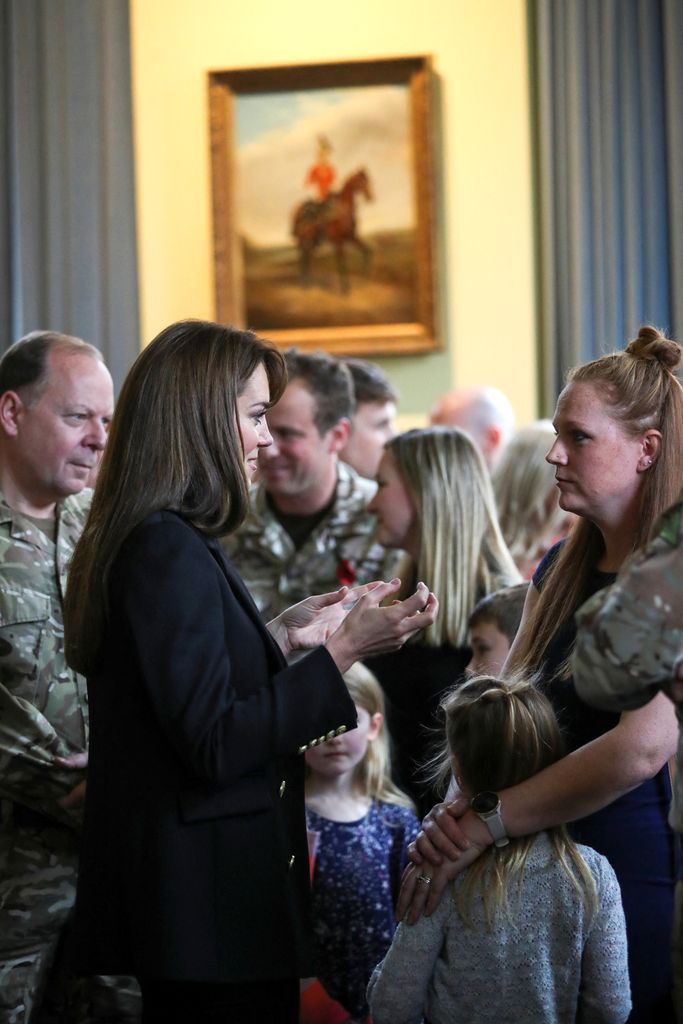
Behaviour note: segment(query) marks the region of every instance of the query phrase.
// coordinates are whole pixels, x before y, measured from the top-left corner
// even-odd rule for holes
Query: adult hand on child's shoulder
[[[437,805],[426,816],[416,840],[408,846],[408,856],[412,862],[404,870],[396,913],[397,919],[412,924],[424,913],[430,915],[436,909],[447,885],[479,857],[491,842],[490,835],[485,837],[479,827],[481,823],[469,810],[469,801],[460,795],[455,800]],[[467,813],[467,822],[462,820]]]
[[[415,864],[420,865],[425,861],[435,866],[440,866],[445,859],[457,861],[462,853],[470,847],[470,840],[459,820],[469,811],[469,801],[459,794],[455,799],[436,804],[423,819],[422,827],[415,841],[409,845],[408,855]]]

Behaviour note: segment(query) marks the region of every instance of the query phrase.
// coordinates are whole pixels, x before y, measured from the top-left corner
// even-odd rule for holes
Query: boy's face
[[[486,675],[499,676],[511,645],[507,636],[499,630],[495,622],[490,619],[481,619],[469,629],[468,642],[472,652],[472,657],[465,670],[468,677],[479,675]]]

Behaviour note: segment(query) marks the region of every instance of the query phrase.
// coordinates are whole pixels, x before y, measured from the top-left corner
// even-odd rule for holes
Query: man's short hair
[[[529,584],[524,582],[497,591],[481,599],[475,606],[469,617],[468,625],[470,629],[484,621],[493,622],[500,632],[504,634],[512,644],[519,627]]]
[[[320,434],[324,434],[342,419],[351,419],[354,409],[354,399],[353,382],[350,372],[342,362],[322,352],[305,353],[295,348],[289,348],[284,353],[288,374],[288,384],[300,379],[315,398],[314,422]]]
[[[52,331],[34,331],[24,336],[7,349],[0,359],[0,396],[8,391],[22,392],[26,401],[33,402],[38,400],[47,386],[49,373],[48,361],[50,353],[58,350],[87,355],[102,362],[102,355],[96,347],[76,337]]]
[[[348,358],[343,361],[351,374],[354,388],[356,406],[365,403],[378,403],[397,402],[399,396],[397,390],[382,369],[377,365],[362,359]]]

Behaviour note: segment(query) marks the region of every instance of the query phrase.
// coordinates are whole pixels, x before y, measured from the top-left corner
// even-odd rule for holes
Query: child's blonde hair
[[[440,704],[445,714],[446,743],[442,754],[442,778],[451,772],[455,758],[460,779],[471,797],[482,791],[498,791],[524,781],[564,756],[565,746],[552,705],[532,681],[519,678],[503,680],[489,676],[479,676],[450,691]],[[492,847],[467,870],[461,885],[454,889],[456,907],[465,921],[470,922],[470,905],[475,892],[480,892],[489,928],[500,909],[510,918],[508,895],[514,881],[520,887],[527,858],[536,836],[512,837],[505,847]],[[597,895],[593,877],[564,825],[547,829],[554,853],[591,914],[597,909]]]
[[[390,773],[390,758],[388,734],[386,724],[384,696],[379,683],[373,673],[362,663],[356,661],[343,676],[351,697],[355,704],[367,712],[371,717],[377,713],[382,714],[382,723],[374,740],[368,744],[365,756],[357,768],[357,780],[364,794],[374,801],[381,801],[414,809],[411,799],[393,783]]]

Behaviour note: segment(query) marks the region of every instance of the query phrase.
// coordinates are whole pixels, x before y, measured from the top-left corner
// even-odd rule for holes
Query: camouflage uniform
[[[61,810],[57,801],[71,791],[83,774],[55,765],[55,757],[86,751],[88,732],[86,681],[67,666],[64,653],[62,606],[68,566],[87,514],[88,496],[69,496],[56,508],[56,543],[25,517],[11,509],[0,494],[0,852],[0,1023],[21,1024],[28,1021],[135,1020],[139,1015],[139,996],[130,991],[130,983],[105,979],[89,985],[69,977],[65,964],[64,932],[75,898],[81,809]]]
[[[222,540],[222,545],[245,581],[264,619],[269,620],[291,605],[309,596],[336,590],[343,584],[361,584],[376,579],[390,578],[395,574],[397,559],[374,541],[376,521],[366,508],[374,494],[375,484],[360,477],[344,463],[338,462],[336,495],[333,507],[298,550],[268,504],[263,481],[252,488],[249,515],[238,531]]]
[[[661,519],[654,540],[624,568],[613,585],[601,591],[588,601],[577,614],[578,630],[573,660],[574,681],[579,695],[590,704],[616,712],[642,707],[673,677],[678,663],[683,656],[683,492]],[[683,882],[678,881],[676,895],[676,917],[674,929],[674,958],[675,1000],[678,1019],[683,1024]],[[672,828],[683,834],[683,706],[677,703],[676,712],[679,724],[679,739],[674,794],[669,819]]]

